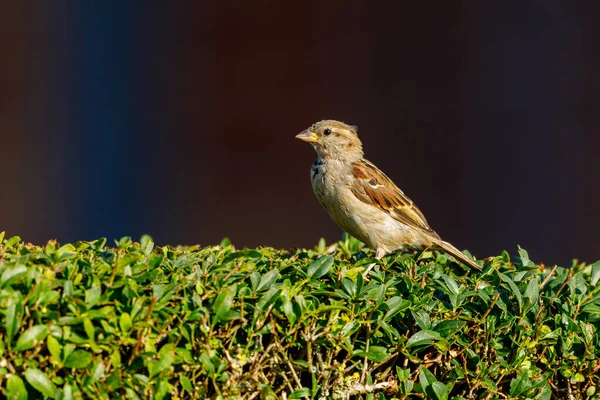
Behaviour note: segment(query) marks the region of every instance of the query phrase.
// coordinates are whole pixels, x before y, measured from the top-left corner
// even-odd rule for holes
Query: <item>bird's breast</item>
[[[374,206],[361,201],[351,190],[352,178],[351,171],[346,171],[343,164],[337,165],[329,161],[317,159],[311,168],[311,182],[316,197],[327,211],[334,222],[342,229],[351,235],[364,242],[370,247],[376,249],[383,249],[387,251],[412,245],[421,246],[427,241],[416,231],[398,221],[388,213]]]

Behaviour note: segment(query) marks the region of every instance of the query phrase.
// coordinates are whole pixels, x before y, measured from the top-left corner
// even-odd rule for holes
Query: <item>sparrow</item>
[[[312,145],[318,156],[311,169],[310,176],[312,187],[317,198],[333,220],[340,228],[375,250],[377,259],[397,250],[431,248],[444,251],[456,260],[480,271],[482,267],[448,242],[443,241],[440,237],[429,225],[424,215],[410,199],[379,169],[365,158],[357,127],[333,120],[324,120],[314,124],[295,137]]]

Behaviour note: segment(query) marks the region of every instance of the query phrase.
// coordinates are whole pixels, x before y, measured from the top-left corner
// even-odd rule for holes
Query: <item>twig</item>
[[[496,303],[501,294],[497,293],[494,297],[492,302],[482,317],[481,317],[480,321],[484,321],[491,311]]]
[[[396,381],[389,381],[387,382],[382,382],[370,385],[366,384],[362,384],[358,383],[353,385],[344,392],[339,394],[350,396],[354,396],[356,395],[363,394],[372,393],[376,391],[383,390],[389,394],[395,394],[398,390],[398,386]]]
[[[539,289],[541,290],[548,282],[551,278],[552,278],[553,274],[558,267],[558,265],[555,265],[544,280],[540,285]]]
[[[387,363],[394,358],[396,358],[400,353],[398,350],[381,362],[378,363],[371,367],[368,372],[370,374],[383,365]]]
[[[570,269],[568,274],[564,281],[558,290],[555,294],[555,296],[559,296],[558,295],[564,288],[572,277],[573,275],[573,269]]]
[[[108,286],[111,287],[116,276],[118,263],[121,255],[121,250],[120,248],[117,252],[116,258],[114,262],[112,273],[110,277],[108,282]]]
[[[367,372],[368,368],[368,359],[367,355],[365,355],[363,363],[363,370],[362,370],[360,382],[365,382]],[[371,329],[370,324],[371,323],[367,324],[367,332],[365,349],[365,353],[368,353],[369,349],[370,341]],[[368,321],[371,321],[372,312],[371,312],[368,317]]]

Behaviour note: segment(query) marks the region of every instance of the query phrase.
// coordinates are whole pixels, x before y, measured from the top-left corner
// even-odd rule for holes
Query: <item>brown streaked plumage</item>
[[[430,226],[422,213],[412,201],[382,172],[373,164],[364,158],[361,142],[358,137],[357,128],[338,121],[326,120],[314,124],[295,137],[311,144],[316,150],[318,157],[311,170],[311,181],[316,197],[328,212],[333,220],[345,231],[375,249],[378,258],[392,251],[401,249],[431,247],[441,249],[459,261],[477,269],[481,267],[449,243],[442,240]]]

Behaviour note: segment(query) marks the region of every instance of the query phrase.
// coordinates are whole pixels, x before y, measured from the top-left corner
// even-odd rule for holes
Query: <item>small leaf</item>
[[[384,321],[389,322],[391,318],[398,313],[403,311],[409,308],[412,304],[411,302],[402,298],[398,296],[394,296],[386,301],[385,302],[389,309],[386,313],[384,317]]]
[[[529,299],[531,305],[536,304],[537,304],[539,297],[539,279],[536,275],[536,277],[530,280],[524,294],[525,298]]]
[[[97,286],[97,287],[92,288],[85,291],[85,303],[88,309],[92,308],[93,307],[99,302],[101,295],[102,291],[101,287]]]
[[[257,305],[258,308],[263,311],[266,311],[268,307],[276,301],[280,294],[280,288],[278,287],[271,287],[261,298],[258,302]]]
[[[429,330],[431,327],[431,323],[429,315],[426,311],[422,309],[417,312],[411,311],[411,313],[413,317],[419,326],[422,330]]]
[[[7,382],[7,398],[17,400],[28,400],[28,394],[23,381],[18,375],[13,374],[8,377]]]
[[[143,252],[147,256],[151,253],[154,247],[154,243],[152,237],[148,235],[143,235],[140,240],[140,247]]]
[[[343,278],[342,282],[342,286],[345,292],[353,299],[356,295],[357,290],[357,286],[355,282],[348,278]]]
[[[119,319],[119,325],[123,333],[126,333],[130,331],[132,326],[132,320],[129,314],[125,312],[126,313],[121,314],[120,318]]]
[[[466,325],[466,321],[456,320],[447,320],[441,322],[434,327],[434,330],[439,333],[442,337],[446,338],[453,335],[461,329]]]
[[[311,392],[309,388],[303,387],[300,389],[296,390],[290,394],[288,398],[291,399],[300,399],[305,397],[309,397],[311,396]]]
[[[442,339],[442,336],[437,332],[430,330],[421,330],[410,337],[407,342],[406,345],[407,348],[432,344],[437,341]]]
[[[51,356],[52,361],[57,364],[59,364],[62,362],[61,353],[61,346],[59,342],[54,336],[50,335],[48,335],[46,340],[47,346]]]
[[[65,244],[56,251],[55,255],[57,258],[58,256],[57,261],[62,261],[67,259],[72,258],[73,254],[76,250],[74,246],[71,244]]]
[[[519,396],[525,394],[532,385],[531,381],[529,377],[529,371],[525,368],[516,378],[511,380],[510,387],[510,396],[514,398]]]
[[[163,346],[158,353],[159,359],[153,370],[153,373],[151,373],[150,378],[151,378],[157,375],[161,372],[165,370],[170,368],[175,358],[175,344],[169,343]]]
[[[445,274],[441,274],[441,277],[444,281],[446,285],[445,285],[448,289],[451,295],[458,295],[459,293],[459,288],[455,280],[449,276]]]
[[[442,383],[438,381],[431,383],[430,390],[434,396],[431,396],[435,399],[440,400],[447,400],[448,398],[449,392],[446,386]]]
[[[435,382],[437,382],[437,380],[433,374],[426,368],[422,367],[419,373],[419,381],[423,389],[426,390]]]
[[[75,350],[69,355],[65,361],[64,366],[67,368],[83,369],[88,367],[92,361],[92,355],[88,352],[84,350]]]
[[[239,251],[232,253],[231,253],[224,257],[222,262],[224,263],[224,264],[240,258],[257,259],[261,259],[263,254],[256,250],[250,249],[246,249],[244,250]]]
[[[17,291],[18,292],[11,293],[8,297],[6,313],[5,321],[6,333],[10,344],[20,326],[20,319],[23,312],[23,302],[21,293]]]
[[[180,383],[184,389],[185,390],[189,393],[192,393],[193,391],[193,387],[191,381],[184,375],[180,375]]]
[[[357,331],[360,327],[360,324],[356,321],[355,320],[348,322],[342,329],[342,330],[340,334],[342,337],[346,337],[351,335]]]
[[[237,291],[237,286],[233,285],[225,288],[220,292],[215,301],[213,305],[214,319],[213,318],[214,323],[218,322],[223,321],[228,314],[232,306],[234,297]]]
[[[360,356],[365,356],[370,360],[376,362],[383,362],[390,355],[387,353],[387,349],[386,347],[378,346],[370,346],[368,351],[364,352],[361,352]]]
[[[27,381],[32,387],[45,396],[55,399],[56,395],[56,387],[52,381],[48,377],[45,373],[38,369],[30,368],[25,371],[25,377]]]
[[[333,265],[333,258],[330,254],[319,258],[308,265],[307,270],[308,277],[311,279],[318,279],[328,273]]]
[[[521,263],[521,265],[525,267],[529,266],[530,262],[529,256],[527,251],[519,246],[518,245],[518,250],[519,256]]]
[[[10,248],[16,244],[20,242],[21,242],[21,238],[18,236],[14,236],[6,240],[5,244],[4,244],[6,248]]]
[[[23,265],[17,265],[9,269],[4,270],[4,271],[0,277],[0,286],[4,286],[6,284],[16,281],[22,277],[27,273],[27,267]]]
[[[517,301],[519,309],[519,313],[523,312],[522,311],[522,296],[519,289],[518,288],[512,279],[508,276],[502,273],[498,272],[498,276],[504,281],[508,283],[509,286]]]
[[[294,303],[291,300],[287,299],[283,301],[282,310],[290,322],[290,326],[294,325],[296,321],[298,316],[297,316],[295,308],[299,308],[298,307],[294,307]]]
[[[260,291],[268,289],[277,280],[279,273],[278,269],[273,269],[261,277],[260,282],[257,287],[256,291],[260,292]]]
[[[596,285],[600,280],[600,261],[596,261],[592,266],[591,275],[591,280],[590,282],[591,286],[596,286]]]
[[[132,264],[139,259],[139,253],[128,253],[120,256],[117,263],[117,268],[121,269],[122,268],[124,267]]]
[[[45,325],[34,325],[21,334],[16,343],[15,349],[18,351],[28,350],[36,346],[37,344],[45,339],[48,333],[48,327]]]

